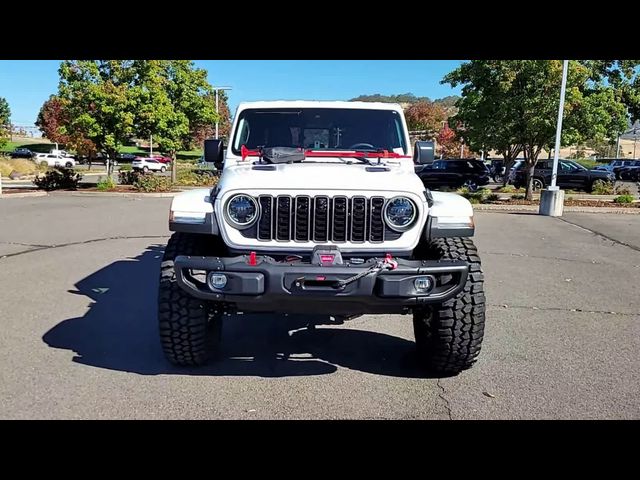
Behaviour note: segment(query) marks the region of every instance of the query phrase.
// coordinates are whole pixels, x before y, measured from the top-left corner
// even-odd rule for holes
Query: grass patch
[[[592,159],[579,159],[574,161],[579,164],[588,169],[592,169],[594,168],[598,165],[602,165],[602,164]]]
[[[626,204],[633,203],[635,198],[631,195],[618,195],[613,201],[616,203],[622,204]]]
[[[97,190],[102,191],[107,191],[114,190],[116,187],[116,183],[111,177],[107,177],[107,178],[99,181],[96,186]]]
[[[25,175],[29,175],[39,173],[40,169],[36,163],[30,160],[26,159],[8,159],[4,160],[0,160],[0,173],[3,177],[7,177],[14,171],[20,174]]]
[[[525,189],[524,188],[520,188],[516,189],[513,185],[507,185],[497,189],[496,191],[500,193],[524,193]]]

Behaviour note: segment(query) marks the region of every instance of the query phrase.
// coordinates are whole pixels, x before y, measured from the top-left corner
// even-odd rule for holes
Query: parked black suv
[[[569,160],[559,160],[558,164],[557,179],[556,183],[558,187],[565,189],[581,190],[592,191],[594,184],[599,181],[604,182],[615,182],[615,176],[612,172],[595,170],[589,170],[577,163]],[[538,162],[534,171],[533,180],[533,190],[539,190],[551,184],[553,160],[543,160]],[[519,164],[514,172],[512,183],[517,188],[526,186],[526,174],[524,162]]]
[[[421,179],[426,187],[432,189],[436,189],[444,187],[457,188],[464,186],[468,187],[472,191],[490,182],[490,173],[486,165],[482,161],[473,159],[442,159],[434,161],[432,164],[419,165],[415,165],[416,173]]]
[[[629,162],[626,166],[619,168],[617,172],[613,171],[619,179],[624,180],[636,181],[640,181],[640,160],[636,160]]]
[[[32,151],[26,148],[17,148],[11,153],[10,157],[13,158],[32,158],[34,155]]]

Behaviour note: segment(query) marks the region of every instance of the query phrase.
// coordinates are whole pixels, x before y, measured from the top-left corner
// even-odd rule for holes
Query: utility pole
[[[636,159],[636,152],[637,136],[637,132],[635,127],[634,129],[634,143],[633,158]]]
[[[150,157],[154,156],[153,155],[153,138],[151,133],[150,135]]]
[[[216,114],[218,118],[219,116],[219,96],[218,91],[221,90],[231,90],[232,88],[233,87],[223,86],[221,87],[214,87],[215,95],[215,104]],[[215,139],[219,139],[219,118],[216,119],[215,130]]]
[[[617,138],[616,149],[616,153],[615,158],[618,159],[619,157],[620,139],[621,134],[619,133]]]

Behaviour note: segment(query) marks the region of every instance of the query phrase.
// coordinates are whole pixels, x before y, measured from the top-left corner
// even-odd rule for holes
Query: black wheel
[[[160,170],[163,174],[164,173],[166,172],[166,167],[162,166]]]
[[[416,344],[421,361],[426,368],[434,373],[453,375],[471,367],[475,363],[480,351],[484,333],[485,317],[485,297],[483,287],[483,274],[477,249],[471,239],[455,237],[434,240],[427,248],[428,253],[427,257],[433,259],[463,260],[469,263],[469,273],[463,289],[457,296],[443,303],[430,306],[414,311],[413,321]]]
[[[150,170],[149,169],[147,166],[144,166],[142,170],[143,170],[144,173],[146,173]]]
[[[533,178],[532,183],[532,187],[533,191],[538,191],[543,189],[544,187],[544,183],[542,180],[542,179],[537,178]]]
[[[174,258],[179,255],[206,255],[209,251],[206,239],[202,236],[177,232],[172,235],[166,247],[161,265],[158,305],[159,332],[163,351],[168,360],[174,364],[182,366],[201,366],[218,353],[221,336],[223,313],[215,302],[209,302],[192,297],[178,286],[174,269]]]
[[[73,167],[73,164],[70,162],[66,162],[65,167],[69,168]]]
[[[494,182],[502,184],[504,180],[504,175],[500,174],[495,174],[493,177]]]
[[[477,191],[478,187],[477,183],[472,180],[468,180],[462,185],[465,187],[471,192],[473,192]]]

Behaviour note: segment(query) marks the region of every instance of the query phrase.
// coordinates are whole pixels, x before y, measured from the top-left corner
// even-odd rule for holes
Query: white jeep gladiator
[[[219,140],[205,140],[205,159],[223,171],[215,188],[194,190],[177,195],[171,203],[169,226],[173,232],[162,259],[159,292],[159,330],[165,356],[176,365],[202,365],[218,351],[224,315],[242,312],[265,312],[289,314],[322,313],[341,320],[364,314],[412,314],[418,356],[429,371],[453,375],[473,365],[482,346],[485,318],[482,264],[471,238],[474,233],[473,207],[464,197],[451,193],[428,191],[415,173],[414,162],[423,163],[419,147],[412,156],[402,108],[394,104],[351,102],[277,101],[239,104],[226,151]]]

